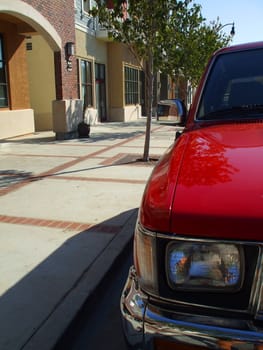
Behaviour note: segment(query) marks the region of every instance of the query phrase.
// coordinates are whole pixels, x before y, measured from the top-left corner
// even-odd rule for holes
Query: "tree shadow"
[[[31,135],[19,136],[21,137],[2,140],[1,139],[0,143],[8,143],[41,144],[52,143],[56,144],[73,142],[86,143],[92,143],[105,140],[119,140],[141,136],[145,134],[144,127],[142,121],[133,121],[131,122],[107,122],[92,126],[91,124],[90,128],[91,128],[89,137],[76,137],[63,140],[56,140],[56,136],[51,132],[37,132]],[[122,130],[126,130],[125,132],[120,132],[120,128]],[[103,131],[104,127],[107,130]],[[133,128],[131,131],[127,130]]]
[[[32,172],[21,171],[15,170],[0,170],[0,188],[6,188],[12,185],[28,179],[33,176]]]
[[[15,138],[1,139],[0,141],[0,145],[3,144],[7,143],[22,144],[37,144],[56,143],[60,143],[56,139],[52,132],[37,132],[29,135],[19,136]]]
[[[77,143],[84,144],[94,143],[99,141],[110,140],[122,140],[144,135],[144,132],[142,131],[120,132],[116,131],[116,132],[109,130],[109,132],[102,132],[93,130],[91,125],[91,131],[89,137],[80,137],[72,138],[64,140],[56,140],[55,137],[31,137],[29,136],[17,139],[13,139],[1,140],[1,143],[7,143],[30,144],[57,144],[77,142]]]

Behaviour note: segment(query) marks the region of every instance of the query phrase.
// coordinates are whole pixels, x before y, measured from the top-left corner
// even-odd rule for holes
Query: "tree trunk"
[[[149,53],[149,58],[146,62],[145,72],[146,84],[146,112],[147,120],[146,127],[145,140],[143,157],[143,161],[147,162],[148,160],[149,162],[150,141],[151,129],[151,125],[153,110],[153,87],[154,83],[153,64],[153,57],[152,53]]]

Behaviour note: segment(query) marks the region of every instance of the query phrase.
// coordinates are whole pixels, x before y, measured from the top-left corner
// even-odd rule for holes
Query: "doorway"
[[[106,87],[105,68],[105,64],[103,64],[95,63],[95,71],[96,91],[96,106],[98,113],[98,118],[100,122],[104,122],[107,120],[106,111]]]

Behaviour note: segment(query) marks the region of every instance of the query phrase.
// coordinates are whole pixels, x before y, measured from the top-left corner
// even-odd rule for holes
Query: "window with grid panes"
[[[8,107],[8,88],[6,74],[6,66],[4,57],[3,40],[2,36],[0,34],[0,108],[3,108]]]
[[[125,103],[126,105],[139,103],[139,91],[140,87],[139,82],[139,70],[126,66],[125,67]]]
[[[92,62],[84,60],[80,60],[81,78],[81,96],[84,102],[84,105],[88,107],[89,106],[93,106],[93,88],[92,69]]]

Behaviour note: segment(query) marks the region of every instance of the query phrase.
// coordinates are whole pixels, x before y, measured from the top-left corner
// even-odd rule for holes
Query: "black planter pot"
[[[89,138],[90,132],[90,125],[85,123],[84,121],[78,124],[78,132],[79,138]]]

